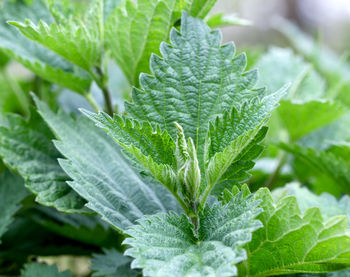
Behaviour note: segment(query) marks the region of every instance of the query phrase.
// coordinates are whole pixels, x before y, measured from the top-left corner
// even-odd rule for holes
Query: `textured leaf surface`
[[[284,100],[286,101],[281,101],[280,106],[278,110],[280,116],[291,137],[292,141],[296,141],[308,133],[319,128],[327,125],[331,123],[343,115],[346,111],[345,107],[335,102],[329,101],[315,100],[301,103],[297,103],[292,101]]]
[[[65,22],[61,24],[46,22],[44,20],[40,20],[37,26],[32,20],[25,20],[24,23],[16,21],[10,21],[11,24],[15,26],[28,38],[42,45],[89,72],[92,66],[100,66],[101,58],[103,47],[103,7],[104,9],[103,1],[94,1],[91,8],[83,19],[79,20],[71,18]]]
[[[173,28],[170,35],[170,44],[164,43],[160,46],[163,58],[153,55],[151,59],[151,65],[152,75],[143,74],[140,78],[141,89],[134,89],[133,94],[134,104],[127,103],[126,108],[129,115],[141,121],[148,121],[154,126],[159,125],[162,130],[167,130],[175,141],[177,130],[173,122],[177,122],[183,127],[185,135],[192,138],[195,144],[201,169],[203,165],[204,143],[209,127],[209,123],[234,107],[239,109],[243,103],[256,97],[256,102],[263,101],[264,90],[253,90],[257,78],[256,71],[243,73],[246,63],[245,55],[234,56],[235,49],[232,43],[220,47],[221,35],[218,31],[210,31],[209,27],[202,21],[191,17],[184,13],[181,22],[181,33]],[[260,123],[254,121],[255,127]]]
[[[68,212],[81,212],[85,210],[84,205],[86,201],[70,188],[65,182],[70,179],[67,174],[63,171],[58,163],[57,159],[62,157],[55,147],[52,142],[54,136],[46,124],[37,113],[33,111],[30,119],[28,122],[18,115],[10,115],[7,117],[8,123],[8,127],[0,127],[0,155],[4,161],[11,169],[15,170],[24,178],[26,187],[36,195],[36,201],[43,205],[56,207],[58,210]]]
[[[6,232],[8,227],[11,223],[13,221],[12,216],[16,213],[20,206],[19,203],[27,194],[27,192],[24,186],[23,181],[19,176],[16,176],[7,171],[6,171],[0,175],[0,245],[1,243],[1,236]]]
[[[149,59],[152,53],[159,53],[159,45],[162,41],[166,41],[171,27],[176,20],[172,18],[173,13],[176,7],[176,0],[138,0],[136,3],[131,0],[124,0],[111,15],[106,26],[106,41],[112,51],[113,57],[122,69],[127,78],[132,85],[138,85],[138,77],[141,72],[149,72]]]
[[[130,268],[131,259],[128,257],[113,249],[105,249],[103,254],[97,254],[93,255],[91,262],[91,268],[94,272],[92,276],[97,277],[130,277],[137,276],[138,272]]]
[[[21,1],[5,1],[0,4],[2,12],[0,15],[0,47],[5,53],[25,66],[44,79],[57,84],[71,89],[80,93],[87,91],[91,82],[87,74],[77,68],[70,63],[54,53],[35,43],[25,37],[14,27],[6,23],[9,20],[16,20],[21,21],[25,19],[29,19],[36,23],[41,19],[51,23],[52,18],[45,4],[39,0],[35,0],[31,4]]]
[[[303,58],[293,53],[292,49],[286,48],[271,47],[266,54],[263,55],[257,62],[256,67],[259,71],[259,77],[258,86],[266,86],[270,91],[274,91],[278,89],[286,83],[291,83],[288,93],[285,98],[307,101],[315,99],[323,96],[325,92],[325,82],[318,73],[312,69],[312,65],[304,61]]]
[[[62,157],[51,141],[54,137],[52,133],[45,123],[37,113],[33,111],[29,122],[17,115],[10,115],[7,117],[8,123],[8,127],[0,127],[0,155],[8,166],[12,169],[17,171],[24,178],[26,187],[36,195],[36,201],[43,205],[56,207],[58,210],[68,212],[83,212],[85,201],[65,183],[69,179],[68,175],[63,171],[58,163],[57,159]]]
[[[319,208],[314,208],[308,209],[302,213],[294,196],[289,196],[275,202],[267,189],[260,189],[253,198],[262,200],[260,207],[265,210],[257,218],[263,223],[264,227],[254,232],[252,240],[247,246],[248,255],[248,259],[240,268],[242,276],[267,276],[297,272],[323,272],[339,270],[349,267],[350,263],[350,238],[348,230],[348,221],[346,216],[339,216],[333,217],[325,221],[322,217]]]
[[[31,263],[26,265],[25,266],[21,273],[21,277],[36,277],[40,276],[51,277],[72,277],[72,275],[69,271],[59,272],[56,266],[54,265],[51,266],[44,264],[35,263]]]
[[[297,158],[297,162],[301,162],[304,166],[308,166],[313,176],[325,178],[330,184],[328,185],[337,187],[340,192],[344,192],[348,193],[350,192],[349,183],[350,185],[350,180],[349,161],[345,160],[344,158],[329,151],[316,150],[311,148],[304,148],[298,145],[293,145],[281,144],[280,146],[285,150],[291,153]],[[343,146],[348,149],[349,149],[349,146]]]
[[[224,205],[217,203],[211,207],[207,206],[200,215],[199,222],[198,235],[194,234],[193,226],[186,216],[173,213],[150,216],[140,220],[138,225],[133,226],[126,232],[132,237],[126,239],[124,243],[132,247],[125,252],[136,259],[132,263],[132,267],[143,268],[143,276],[167,276],[171,277],[190,276],[237,276],[236,264],[246,259],[246,254],[241,246],[251,240],[251,233],[262,226],[260,222],[253,219],[262,211],[257,208],[258,202],[252,201],[251,197],[246,198],[242,192],[232,198],[230,202]]]
[[[68,160],[61,160],[60,164],[73,180],[68,184],[85,199],[88,201],[87,206],[102,216],[104,220],[121,230],[123,230],[145,215],[160,212],[165,212],[169,210],[177,210],[178,207],[175,201],[167,190],[161,186],[152,183],[147,179],[141,177],[138,172],[123,157],[117,144],[102,131],[94,126],[88,119],[82,118],[74,119],[62,113],[56,114],[51,111],[45,104],[37,100],[37,105],[41,114],[50,127],[54,132],[59,140],[56,145],[60,151]]]

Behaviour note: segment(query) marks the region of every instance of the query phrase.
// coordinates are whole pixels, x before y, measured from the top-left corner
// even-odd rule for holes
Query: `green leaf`
[[[21,178],[12,174],[6,170],[5,172],[0,174],[0,244],[1,242],[1,237],[7,230],[8,226],[12,223],[13,219],[12,216],[17,212],[20,207],[19,202],[24,199],[27,194],[28,194],[24,186]]]
[[[140,121],[149,121],[154,127],[159,125],[162,130],[167,130],[175,141],[177,131],[174,121],[182,126],[187,137],[191,137],[194,141],[201,170],[204,168],[204,157],[205,139],[207,135],[210,121],[214,121],[217,117],[221,117],[227,111],[231,111],[233,107],[239,109],[244,102],[257,97],[256,102],[263,101],[265,95],[264,90],[253,90],[257,77],[256,71],[243,73],[247,61],[244,54],[234,57],[234,47],[232,43],[220,47],[221,35],[218,31],[210,31],[209,27],[202,21],[189,16],[184,12],[181,22],[181,33],[173,28],[170,35],[171,44],[161,43],[161,51],[163,58],[153,55],[151,59],[151,68],[153,75],[141,74],[140,79],[141,89],[134,89],[133,94],[134,104],[126,103],[126,110],[130,116]],[[254,121],[255,126],[262,124]],[[281,92],[272,95],[278,95],[283,93]],[[276,103],[271,103],[273,107]]]
[[[281,18],[275,22],[275,28],[285,35],[296,49],[314,64],[317,69],[326,76],[329,83],[329,90],[331,94],[336,95],[340,93],[339,97],[343,100],[348,107],[350,103],[350,99],[348,96],[348,92],[350,81],[350,67],[348,63],[344,62],[343,57],[339,56],[334,52],[322,44],[315,40],[309,35],[302,31],[295,25]],[[340,94],[344,91],[344,95]]]
[[[191,16],[200,18],[204,19],[213,7],[217,1],[218,0],[193,0],[191,1],[187,1],[191,3],[190,11],[189,12]],[[187,2],[185,1],[187,0],[182,0],[183,2]]]
[[[40,20],[37,26],[32,20],[25,20],[24,23],[16,21],[11,21],[8,23],[16,27],[28,38],[44,46],[71,62],[86,70],[87,72],[91,72],[93,66],[100,66],[102,58],[103,44],[103,34],[104,30],[103,21],[103,1],[97,1],[97,0],[92,3],[91,7],[83,19],[75,19],[71,18],[60,24],[53,22],[45,22],[44,20]]]
[[[345,159],[339,155],[336,155],[330,151],[317,150],[310,148],[304,148],[298,145],[294,145],[280,144],[280,147],[285,150],[292,154],[297,158],[297,162],[301,163],[305,172],[305,166],[307,166],[312,176],[323,179],[323,183],[324,182],[328,183],[326,187],[318,188],[315,184],[314,189],[319,192],[323,190],[329,191],[330,189],[335,190],[340,194],[345,192],[346,193],[350,193],[350,180],[349,161]],[[349,146],[346,146],[349,152]]]
[[[212,207],[206,206],[199,216],[198,234],[195,234],[193,226],[186,216],[173,213],[149,216],[139,221],[138,225],[132,226],[127,232],[131,237],[126,239],[124,243],[132,247],[124,253],[133,257],[132,267],[143,268],[143,276],[167,276],[171,277],[192,276],[237,276],[237,270],[235,265],[248,257],[242,246],[251,240],[251,233],[262,226],[260,222],[253,219],[262,211],[257,208],[258,202],[252,200],[252,197],[245,197],[244,192],[236,194],[227,204],[216,203]]]
[[[348,112],[341,117],[330,124],[326,126],[316,130],[304,136],[300,139],[299,144],[306,148],[309,147],[322,150],[330,148],[333,144],[338,144],[344,141],[348,141],[350,138],[350,128],[348,128],[348,124],[350,119],[350,113]]]
[[[314,130],[327,125],[331,123],[346,113],[345,107],[338,103],[333,101],[315,100],[301,103],[285,100],[281,102],[278,111],[282,121],[287,129],[290,135],[292,141],[295,141]]]
[[[175,147],[175,143],[166,131],[161,131],[159,127],[154,131],[151,125],[147,122],[140,124],[138,121],[126,118],[123,118],[117,115],[112,118],[105,113],[95,114],[91,112],[84,110],[82,112],[95,122],[98,127],[105,129],[110,136],[120,145],[124,148],[138,160],[146,170],[150,171],[153,176],[171,190],[173,191],[176,185],[175,174],[171,167],[175,164],[173,152]]]
[[[35,263],[31,263],[26,265],[25,266],[21,273],[21,277],[36,277],[40,276],[51,277],[72,277],[72,275],[69,271],[59,272],[57,267],[54,265],[50,266],[45,264]]]
[[[63,113],[55,114],[42,102],[36,99],[36,102],[40,113],[50,127],[54,132],[58,140],[55,144],[58,149],[66,158],[65,160],[60,160],[60,164],[73,180],[67,183],[85,199],[89,202],[85,205],[103,217],[103,219],[120,230],[124,230],[144,215],[171,210],[178,210],[179,208],[169,192],[163,187],[153,183],[149,178],[141,176],[123,156],[118,145],[101,130],[93,126],[89,120],[85,118],[81,118],[74,119]]]
[[[61,213],[54,209],[40,206],[38,207],[35,206],[23,215],[25,216],[41,226],[41,227],[51,231],[56,234],[69,239],[86,244],[87,245],[102,247],[112,247],[121,248],[122,236],[118,234],[115,230],[102,220],[96,215],[68,214]]]
[[[252,240],[246,247],[248,254],[248,260],[241,265],[240,272],[243,276],[267,276],[299,272],[309,273],[316,272],[326,272],[344,269],[350,266],[350,238],[348,232],[348,221],[346,216],[339,216],[333,217],[325,221],[322,217],[319,209],[315,208],[307,209],[303,214],[298,206],[296,198],[292,196],[285,197],[275,203],[269,191],[265,188],[255,193],[254,199],[262,201],[260,207],[265,210],[257,218],[263,223],[264,227],[254,232]]]
[[[66,212],[79,212],[88,211],[83,207],[86,201],[70,188],[65,182],[70,179],[67,174],[63,171],[58,163],[57,159],[62,157],[55,148],[52,142],[54,136],[46,124],[37,113],[33,110],[29,122],[17,115],[12,114],[7,117],[8,123],[8,127],[0,127],[0,155],[5,163],[12,169],[18,172],[25,179],[25,186],[37,196],[36,201],[43,205],[56,207],[58,210]]]
[[[218,13],[213,15],[209,18],[206,21],[209,27],[214,28],[233,25],[244,26],[248,26],[252,25],[252,22],[248,20],[240,18],[235,14],[230,14],[226,15],[223,13]]]
[[[319,208],[321,212],[324,219],[327,220],[334,216],[340,215],[344,215],[348,217],[348,221],[350,222],[350,197],[347,195],[342,196],[339,200],[331,194],[327,193],[322,193],[321,195],[317,195],[312,192],[307,188],[302,186],[298,183],[289,183],[284,188],[280,188],[273,191],[272,194],[273,197],[278,200],[286,196],[292,195],[296,197],[301,212],[305,212],[307,209],[315,207]]]
[[[30,4],[20,1],[3,1],[1,9],[3,11],[0,15],[0,48],[8,55],[44,79],[57,84],[71,89],[82,94],[88,91],[91,81],[87,73],[74,66],[74,65],[52,52],[26,38],[14,27],[7,24],[7,20],[14,20],[21,21],[27,18],[35,22],[41,19],[51,23],[52,18],[45,4],[40,0],[36,0]]]
[[[176,20],[172,18],[173,13],[176,7],[176,0],[138,0],[136,4],[133,0],[124,0],[112,13],[106,24],[106,39],[108,47],[112,51],[112,55],[123,71],[131,85],[138,85],[138,77],[141,72],[149,72],[149,59],[152,53],[159,53],[159,44],[163,41],[167,40],[170,29]]]
[[[309,101],[324,96],[325,92],[325,82],[317,72],[313,70],[312,65],[304,61],[302,57],[293,53],[292,49],[286,48],[270,47],[268,52],[261,56],[255,66],[259,69],[259,77],[258,86],[266,86],[270,91],[274,91],[278,89],[286,83],[292,83],[285,98],[303,101]]]
[[[124,256],[119,252],[113,249],[104,249],[104,254],[94,254],[91,263],[91,268],[93,272],[94,272],[92,276],[97,277],[130,277],[137,276],[138,272],[130,268],[131,258]]]

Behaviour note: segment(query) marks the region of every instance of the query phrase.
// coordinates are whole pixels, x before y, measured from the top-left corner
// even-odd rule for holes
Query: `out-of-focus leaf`
[[[131,258],[126,256],[114,249],[104,249],[104,254],[94,254],[91,260],[91,268],[93,272],[94,272],[92,276],[97,277],[135,277],[139,272],[130,268],[131,264]]]
[[[259,78],[258,83],[259,87],[266,85],[269,91],[275,91],[287,83],[291,84],[285,98],[302,101],[309,101],[323,96],[325,92],[325,82],[318,73],[313,70],[312,65],[306,62],[299,56],[293,53],[292,49],[286,48],[271,47],[266,54],[262,55],[256,64],[256,67],[259,71]]]
[[[87,93],[91,80],[88,74],[49,50],[45,48],[25,37],[13,26],[7,24],[7,20],[14,20],[21,21],[25,19],[29,19],[36,23],[41,19],[47,22],[52,22],[52,18],[46,6],[42,0],[35,0],[31,3],[27,3],[23,1],[9,1],[7,0],[0,4],[1,11],[0,16],[0,49],[12,58],[16,60],[41,77],[49,81],[68,88],[80,93]]]
[[[24,186],[23,180],[18,176],[13,175],[8,171],[4,171],[6,172],[0,174],[0,245],[1,243],[1,237],[7,230],[9,226],[13,220],[13,216],[17,211],[20,207],[20,201],[24,199],[24,198],[28,193]]]
[[[252,25],[252,22],[246,19],[241,18],[239,17],[235,14],[229,14],[225,15],[224,13],[219,13],[213,15],[206,20],[207,23],[209,27],[214,28],[233,25],[243,26],[247,26]]]
[[[40,277],[38,276],[47,277],[72,277],[72,275],[70,271],[59,272],[58,268],[54,265],[49,266],[49,265],[37,263],[30,263],[25,265],[21,273],[21,277]]]

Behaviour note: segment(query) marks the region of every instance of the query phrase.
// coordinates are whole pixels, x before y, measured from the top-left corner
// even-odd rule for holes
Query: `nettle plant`
[[[348,276],[350,265],[349,201],[350,168],[349,133],[344,127],[348,121],[349,66],[327,49],[320,48],[316,59],[312,53],[314,46],[312,40],[288,22],[278,22],[278,29],[289,38],[304,57],[294,54],[292,50],[274,47],[263,54],[258,54],[247,70],[247,56],[243,53],[237,54],[233,43],[222,44],[221,32],[212,28],[231,24],[242,25],[248,22],[236,17],[219,14],[207,16],[215,2],[211,0],[156,0],[92,1],[89,7],[77,1],[26,1],[3,1],[0,14],[1,83],[4,88],[0,122],[0,154],[2,161],[0,183],[0,274],[28,277],[72,277],[69,271],[59,272],[56,267],[29,260],[39,257],[69,255],[91,257],[92,276],[209,276]],[[21,64],[35,74],[28,80],[9,76],[9,58]],[[334,69],[324,67],[330,60]],[[260,68],[260,80],[256,69],[250,67]]]

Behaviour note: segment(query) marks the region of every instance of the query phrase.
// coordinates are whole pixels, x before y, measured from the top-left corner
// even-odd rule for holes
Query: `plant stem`
[[[96,112],[99,112],[101,109],[95,100],[92,96],[90,92],[89,95],[88,93],[85,97],[92,107]]]
[[[200,203],[200,207],[204,207],[208,197],[211,191],[213,186],[208,184],[207,187],[206,187],[201,200]]]
[[[102,91],[106,105],[107,113],[112,116],[114,111],[109,90],[108,89],[106,79],[101,68],[99,67],[95,67],[97,75],[93,72],[90,72],[91,75],[96,83]]]
[[[284,151],[280,156],[278,164],[272,175],[270,175],[269,179],[266,181],[265,186],[265,187],[270,188],[272,184],[276,181],[279,175],[280,171],[282,168],[286,160],[287,156],[287,155]]]

